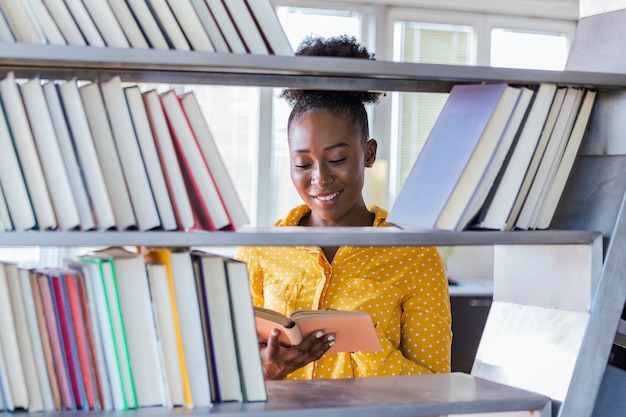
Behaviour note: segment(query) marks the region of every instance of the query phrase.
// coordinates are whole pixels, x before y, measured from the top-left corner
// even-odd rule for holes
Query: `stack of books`
[[[545,229],[549,227],[578,152],[593,108],[596,91],[580,87],[569,87],[546,83],[531,87],[521,87],[500,83],[454,86],[430,134],[388,216],[388,221],[402,228],[457,231],[468,229],[514,230]]]
[[[10,262],[0,262],[0,406],[0,410],[50,411],[73,410],[123,410],[147,407],[209,407],[215,403],[265,401],[267,397],[261,364],[246,265],[230,258],[188,249],[153,248],[134,251],[112,247],[63,261],[63,267],[27,269]]]
[[[118,76],[105,81],[80,83],[75,80],[59,82],[38,79],[18,80],[10,73],[0,81],[0,231],[49,230],[182,230],[236,230],[248,223],[248,218],[221,157],[210,130],[193,93],[177,94],[173,89],[159,94],[154,90],[142,91],[138,85],[123,85]]]
[[[0,41],[42,44],[126,48],[131,48],[232,53],[293,56],[294,52],[284,32],[270,0],[65,0],[1,0],[0,5]]]

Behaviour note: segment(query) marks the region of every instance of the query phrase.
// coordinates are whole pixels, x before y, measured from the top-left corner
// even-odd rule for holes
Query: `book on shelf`
[[[168,126],[167,121],[158,93],[154,90],[149,90],[142,94],[152,133],[161,164],[161,168],[163,172],[166,182],[179,230],[190,230],[196,228],[196,222],[195,218],[183,176],[181,167],[177,157],[172,136]]]
[[[73,18],[64,0],[43,0],[44,4],[49,12],[68,45],[83,46],[87,44],[85,39],[76,22]]]
[[[20,89],[29,124],[31,126],[33,138],[40,158],[43,171],[58,225],[63,230],[71,230],[80,227],[81,221],[68,175],[47,103],[40,79],[36,77],[20,84]]]
[[[178,405],[184,405],[189,407],[193,407],[193,398],[192,394],[188,368],[189,364],[184,346],[183,325],[181,319],[181,311],[183,308],[179,301],[176,290],[176,279],[173,260],[171,251],[166,248],[151,247],[144,250],[143,254],[147,262],[155,262],[162,263],[165,267],[167,282],[167,288],[161,289],[167,291],[169,308],[162,312],[169,317],[164,317],[164,324],[173,327],[165,329],[169,334],[161,334],[162,337],[172,335],[174,344],[169,348],[167,361],[174,360],[180,373],[180,382],[183,394],[183,403]],[[159,309],[163,308],[161,301],[158,306]],[[176,372],[176,368],[171,370]]]
[[[34,306],[43,354],[50,389],[55,411],[61,411],[63,407],[60,386],[60,382],[55,365],[54,353],[52,345],[52,338],[48,331],[44,307],[38,280],[38,273],[34,270],[30,270],[28,280],[32,295],[32,301]]]
[[[211,173],[202,155],[202,151],[196,139],[183,108],[177,95],[172,89],[160,95],[161,100],[182,170],[189,197],[195,210],[195,214],[200,226],[206,230],[220,230],[233,228]]]
[[[151,48],[163,50],[169,50],[170,46],[159,25],[155,17],[152,13],[147,3],[147,0],[126,0],[127,5],[128,5],[142,32],[145,36]]]
[[[74,147],[69,129],[59,95],[57,86],[54,82],[46,81],[42,87],[54,130],[54,135],[57,139],[65,170],[66,170],[72,195],[79,215],[80,227],[83,230],[93,230],[96,226],[95,221],[86,187]]]
[[[521,133],[514,147],[505,164],[505,169],[501,172],[501,176],[492,189],[476,221],[476,226],[480,228],[502,230],[504,229],[527,171],[547,118],[557,87],[554,83],[541,83],[538,88],[534,98],[527,118],[523,124]]]
[[[41,0],[25,0],[25,5],[29,11],[33,19],[33,21],[37,23],[40,28],[46,43],[53,45],[67,45],[66,41],[43,1]]]
[[[223,35],[225,40],[228,45],[229,49],[232,53],[239,53],[243,54],[247,53],[246,47],[238,31],[236,26],[228,12],[222,0],[206,0],[206,3],[220,30]]]
[[[167,0],[145,0],[150,9],[154,17],[157,21],[161,30],[169,41],[173,49],[184,51],[190,51],[191,47],[181,27],[169,5]]]
[[[498,124],[489,142],[484,135],[475,150],[444,209],[436,223],[436,228],[446,230],[462,230],[470,224],[484,203],[491,188],[517,135],[521,124],[525,116],[534,92],[527,88],[520,88],[517,100],[513,107],[504,109],[501,115],[495,113],[486,129],[485,133]],[[466,175],[469,171],[472,175]]]
[[[12,312],[13,324],[15,331],[16,340],[19,351],[21,363],[23,368],[23,377],[26,384],[27,392],[28,404],[27,408],[29,412],[39,412],[44,410],[43,395],[40,383],[40,378],[35,360],[35,355],[29,329],[28,320],[20,283],[21,277],[17,264],[12,262],[1,262],[0,266],[4,271],[5,284],[8,291],[8,296],[10,300],[9,306]]]
[[[101,1],[83,1],[84,6],[91,17],[106,46],[118,48],[129,48],[130,45],[116,15],[114,13],[108,2],[100,0]]]
[[[562,156],[549,189],[547,192],[536,222],[534,226],[537,229],[546,229],[549,227],[570,174],[587,126],[595,100],[597,92],[593,90],[588,90],[584,92],[584,97],[577,115]]]
[[[2,189],[2,182],[0,178],[0,231],[6,231],[13,230],[13,226],[12,222],[4,193]]]
[[[249,8],[256,23],[268,47],[270,53],[275,55],[294,56],[294,51],[287,37],[274,8],[270,0],[246,0],[247,7]]]
[[[7,19],[18,42],[41,44],[45,44],[46,42],[38,25],[33,19],[23,0],[18,1],[12,0],[0,0],[0,5]]]
[[[261,401],[267,401],[267,395],[259,348],[254,342],[256,335],[255,319],[246,263],[228,258],[224,258],[231,309],[241,381],[243,400],[248,402]]]
[[[17,82],[13,73],[9,72],[0,82],[0,92],[9,128],[13,141],[35,215],[38,228],[42,230],[57,228],[57,222],[41,162],[38,154],[33,135],[26,113]]]
[[[179,25],[190,45],[192,50],[206,52],[215,52],[215,49],[210,38],[190,1],[191,0],[166,0]]]
[[[220,30],[214,17],[209,10],[208,6],[204,0],[190,0],[191,3],[200,21],[211,41],[216,52],[221,52],[228,53],[230,50],[224,36]]]
[[[156,204],[142,155],[132,121],[130,112],[119,76],[116,76],[108,80],[99,83],[106,114],[110,125],[115,151],[119,158],[122,174],[127,187],[137,228],[142,231],[158,228],[161,224]]]
[[[193,92],[189,92],[180,96],[180,98],[183,108],[206,163],[210,170],[211,176],[215,183],[228,215],[234,229],[236,230],[248,224],[249,220],[246,211],[242,204],[231,177],[225,164],[221,157],[220,152],[198,102],[197,98]]]
[[[280,330],[279,342],[286,346],[298,345],[308,334],[321,329],[324,333],[335,333],[335,343],[327,352],[332,353],[337,352],[380,351],[381,347],[374,324],[369,314],[361,311],[321,310],[297,310],[287,316],[279,312],[261,307],[254,307],[254,310],[258,340],[262,343],[267,341],[272,330],[276,329]]]
[[[87,45],[97,47],[105,47],[106,44],[91,16],[82,0],[64,0],[71,15],[80,30],[86,41]]]
[[[0,410],[5,411],[13,411],[14,409],[10,388],[10,383],[6,368],[5,360],[1,343],[0,344]]]
[[[268,49],[258,28],[246,4],[245,0],[225,0],[223,1],[230,16],[248,52],[252,54],[267,55],[268,53]]]
[[[100,162],[81,97],[76,79],[59,84],[58,90],[62,103],[76,155],[82,174],[93,211],[98,230],[108,230],[116,226],[115,215]]]
[[[148,49],[149,45],[139,24],[132,12],[128,3],[124,0],[108,0],[108,3],[124,34],[128,42],[130,47],[135,48]]]
[[[484,164],[490,157],[495,144],[500,137],[519,96],[519,90],[504,83],[489,84],[454,85],[434,125],[422,150],[414,164],[390,212],[387,220],[398,227],[431,230],[437,228],[437,223],[444,209],[457,189],[457,183],[464,177],[474,180],[482,175]],[[471,197],[471,189],[459,191],[459,201]],[[487,148],[485,154],[473,158],[474,151],[481,148]],[[480,146],[484,137],[484,145]],[[469,164],[472,159],[476,162]]]
[[[217,255],[201,251],[193,251],[192,255],[198,264],[197,270],[201,277],[206,302],[210,333],[213,350],[214,365],[218,386],[218,399],[223,402],[230,401],[243,401],[243,397],[237,353],[231,308],[231,302],[228,291],[227,275],[224,258]]]
[[[3,149],[0,153],[0,183],[6,204],[10,217],[10,221],[13,230],[20,231],[32,229],[36,227],[36,221],[28,191],[20,166],[17,154],[12,141],[11,136],[5,115],[4,105],[0,100],[0,149]]]
[[[149,119],[140,89],[137,85],[124,87],[124,92],[128,106],[131,115],[132,123],[139,146],[149,181],[149,187],[153,195],[158,212],[158,217],[160,220],[160,225],[163,230],[177,230],[177,225],[176,218],[167,186],[166,180],[164,174],[164,168],[162,168],[154,138],[152,132]]]
[[[185,397],[181,367],[178,351],[177,338],[174,321],[173,307],[171,301],[170,287],[167,268],[164,263],[148,260],[146,264],[148,277],[150,285],[151,297],[158,338],[163,373],[165,378],[161,382],[164,388],[166,396],[166,403],[168,407],[185,406]]]
[[[536,217],[539,210],[554,176],[556,169],[564,150],[582,99],[583,92],[580,88],[574,87],[568,87],[562,102],[547,144],[538,167],[532,183],[515,224],[517,229],[533,229]]]
[[[16,39],[9,22],[6,16],[1,7],[0,8],[0,42],[15,43]]]
[[[124,177],[123,170],[107,114],[102,94],[98,83],[86,83],[79,88],[80,94],[91,133],[104,178],[108,195],[112,205],[118,230],[124,230],[137,227],[137,220],[134,213],[131,199],[126,181]]]

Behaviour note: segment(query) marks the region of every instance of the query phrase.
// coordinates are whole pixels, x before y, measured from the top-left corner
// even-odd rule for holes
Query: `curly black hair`
[[[369,130],[368,119],[364,104],[377,104],[381,93],[377,92],[363,91],[310,90],[309,90],[295,89],[287,89],[282,91],[281,96],[293,106],[288,122],[288,129],[294,121],[309,111],[318,110],[327,110],[334,114],[348,117],[356,127],[360,129],[364,143],[369,137]],[[374,60],[374,54],[370,54],[365,47],[359,44],[355,37],[351,37],[347,35],[342,35],[334,37],[326,38],[318,36],[307,36],[298,47],[295,53],[296,56],[315,56],[338,57]]]

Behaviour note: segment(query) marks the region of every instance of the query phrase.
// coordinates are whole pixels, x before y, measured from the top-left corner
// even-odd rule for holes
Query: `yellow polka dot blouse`
[[[288,375],[286,379],[342,378],[387,375],[442,373],[450,371],[451,321],[449,291],[443,263],[436,247],[340,247],[330,264],[319,247],[238,247],[237,258],[247,262],[254,305],[272,309],[287,315],[298,309],[324,309],[357,310],[368,312],[375,324],[383,350],[379,352],[348,352],[329,354]],[[297,226],[301,218],[311,211],[307,206],[299,206],[292,210],[285,219],[278,221],[275,226]],[[369,209],[375,214],[374,227],[390,226],[385,222],[387,211],[372,205]]]

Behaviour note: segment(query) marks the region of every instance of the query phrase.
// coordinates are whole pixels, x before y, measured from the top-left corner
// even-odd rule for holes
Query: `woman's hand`
[[[279,329],[273,329],[266,343],[261,343],[260,350],[261,358],[265,380],[279,380],[284,378],[288,374],[321,357],[334,343],[335,334],[325,334],[321,331],[313,332],[303,339],[300,344],[288,347],[282,346],[279,341]]]

